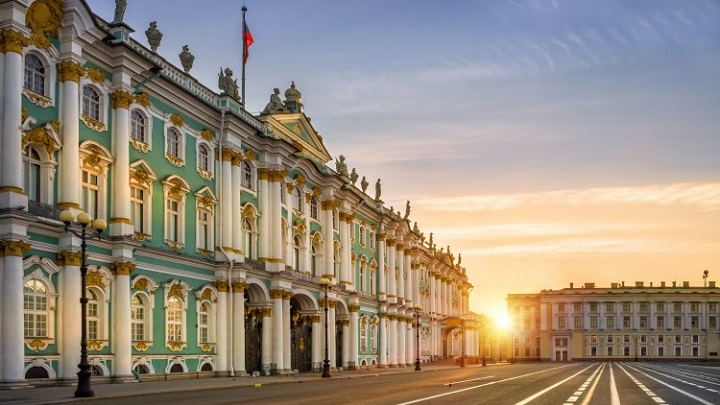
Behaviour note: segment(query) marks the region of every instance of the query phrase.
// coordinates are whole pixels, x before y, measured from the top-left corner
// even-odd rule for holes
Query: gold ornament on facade
[[[0,45],[3,49],[3,53],[9,52],[13,52],[22,55],[25,47],[31,43],[31,40],[22,33],[17,31],[9,30],[3,30],[1,34],[3,42]]]
[[[91,153],[83,161],[83,165],[87,167],[92,167],[97,169],[101,169],[102,165],[102,160],[100,156],[99,149],[93,146],[88,148]]]
[[[312,237],[311,239],[311,243],[313,244],[317,244],[321,243],[322,240],[320,239],[322,238],[320,232],[315,232]]]
[[[94,67],[87,68],[87,76],[92,82],[101,85],[105,83],[106,77],[100,70]],[[132,102],[133,97],[127,93],[123,91],[117,91],[118,92],[122,92],[131,97],[128,103]],[[128,107],[123,107],[126,108]]]
[[[130,262],[124,261],[119,261],[111,263],[111,270],[113,274],[118,275],[130,275],[133,270],[135,270],[136,266],[135,264]]]
[[[214,139],[211,130],[207,128],[206,128],[202,130],[200,134],[201,138],[209,142],[212,142]]]
[[[358,312],[360,309],[360,305],[358,304],[352,304],[348,305],[348,311],[351,312]]]
[[[270,295],[271,299],[282,299],[283,297],[283,290],[275,289],[270,291]]]
[[[147,153],[149,150],[149,145],[143,142],[141,142],[134,138],[131,138],[131,144],[134,149],[138,151],[143,153]]]
[[[112,93],[112,100],[114,109],[122,108],[124,109],[128,109],[133,100],[133,96],[127,92],[122,90],[119,90]]]
[[[61,0],[35,0],[27,10],[26,19],[26,24],[31,30],[33,43],[40,48],[48,50],[51,44],[47,36],[51,35],[58,38],[58,30],[62,22],[63,12],[62,14],[63,4]]]
[[[38,339],[31,339],[33,340],[26,341],[26,344],[29,349],[35,351],[35,352],[46,349],[48,345],[48,342],[44,340]]]
[[[258,180],[269,180],[270,174],[270,169],[269,169],[265,167],[261,167],[257,169]]]
[[[105,125],[101,122],[91,118],[84,115],[81,115],[81,120],[84,122],[87,127],[97,132],[101,132],[105,130],[106,129]]]
[[[88,340],[87,343],[87,349],[90,350],[98,351],[103,349],[108,343],[108,341],[94,340]]]
[[[1,240],[0,245],[4,254],[4,256],[12,256],[23,257],[23,252],[30,250],[30,245],[25,242],[21,241]]]
[[[166,153],[166,157],[171,164],[177,167],[185,166],[184,165],[184,160],[178,157],[172,155],[168,153],[167,155]]]
[[[147,108],[151,105],[150,100],[148,94],[143,92],[135,95],[134,98],[135,103],[139,104]]]
[[[140,170],[134,170],[136,171],[131,171],[130,176],[130,178],[134,180],[139,184],[143,186],[149,186],[152,180],[150,176],[147,172]]]
[[[252,220],[255,219],[255,212],[251,204],[246,204],[244,208],[243,207],[242,217],[243,219],[247,218]]]
[[[290,300],[294,295],[294,293],[290,291],[284,291],[283,294],[283,299],[286,300]]]
[[[322,192],[320,188],[316,186],[312,190],[312,195],[316,197],[320,196]]]
[[[148,285],[148,283],[147,279],[143,278],[140,278],[135,282],[134,287],[137,290],[146,290]]]
[[[270,307],[264,307],[260,309],[261,312],[263,317],[271,317],[272,315],[272,308]]]
[[[189,191],[185,187],[182,181],[178,178],[174,178],[169,181],[170,185],[170,188],[168,192],[169,196],[180,199]]]
[[[201,349],[206,352],[207,352],[211,351],[213,347],[211,345],[206,343],[201,346]]]
[[[244,151],[244,158],[247,160],[252,161],[257,160],[257,155],[252,149],[248,149]]]
[[[268,178],[269,178],[269,181],[274,182],[282,182],[285,178],[287,175],[287,170],[285,169],[278,169],[276,170],[270,170]]]
[[[290,183],[287,183],[286,186],[287,190],[287,194],[292,194],[294,189],[294,184]]]
[[[184,122],[184,120],[179,114],[175,113],[171,115],[170,120],[173,125],[177,127],[179,127],[183,126]]]
[[[305,197],[306,203],[310,203],[313,196],[311,192],[307,192],[306,194],[305,192]]]
[[[86,284],[88,287],[93,286],[98,287],[104,290],[106,286],[101,273],[94,271],[95,272],[91,272],[86,275]]]
[[[169,347],[171,351],[181,351],[184,346],[184,342],[168,342],[168,349]]]
[[[52,100],[44,96],[35,93],[31,91],[26,88],[23,88],[22,92],[28,99],[32,103],[44,108],[49,106],[52,104]],[[20,122],[24,122],[23,118]]]
[[[295,181],[298,186],[304,186],[306,179],[304,175],[303,174],[299,174],[295,177]]]
[[[87,71],[79,64],[73,61],[62,61],[57,64],[58,74],[58,79],[60,82],[71,81],[79,83],[80,79],[86,75]]]
[[[218,292],[224,293],[228,292],[228,288],[229,286],[227,281],[223,280],[216,280],[215,283],[216,289],[217,287]],[[208,298],[210,297],[205,297],[203,293],[203,298]],[[209,293],[209,289],[205,291]]]
[[[231,165],[238,166],[240,166],[244,159],[244,156],[239,152],[234,152],[233,150],[233,154],[231,158]]]
[[[63,251],[59,251],[56,255],[59,266],[80,266],[82,257],[81,252]]]
[[[298,217],[295,222],[295,227],[294,227],[296,235],[297,234],[304,234],[307,228],[306,229],[305,219],[301,217]]]
[[[205,195],[198,197],[198,204],[200,208],[207,209],[213,209],[216,203],[216,202],[212,197]]]
[[[43,147],[51,157],[53,153],[57,148],[57,144],[54,138],[49,134],[46,126],[42,125],[24,133],[22,139],[22,146],[23,150],[27,145],[31,143]]]
[[[138,342],[133,345],[133,347],[138,351],[146,351],[148,348],[149,347],[147,343],[145,342]]]
[[[232,149],[228,147],[223,147],[221,152],[222,160],[223,162],[228,161],[232,162],[236,154],[236,152]]]
[[[233,282],[233,292],[236,293],[244,293],[247,287],[248,287],[248,284],[249,283],[236,281],[237,282]]]
[[[173,284],[170,288],[169,292],[168,293],[168,298],[174,297],[179,299],[183,301],[185,300],[185,298],[182,286],[179,284]]]
[[[321,206],[322,210],[333,210],[339,208],[340,204],[340,202],[338,198],[322,201]]]

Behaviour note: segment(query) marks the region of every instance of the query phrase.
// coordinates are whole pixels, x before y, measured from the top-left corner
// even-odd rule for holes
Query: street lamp
[[[638,360],[638,344],[639,336],[635,335],[633,337],[635,341],[635,357],[634,361],[637,362]]]
[[[332,282],[328,278],[322,277],[324,278],[320,278],[319,282],[323,287],[325,297],[324,302],[324,314],[325,318],[324,322],[325,342],[325,352],[323,364],[323,369],[322,378],[331,378],[330,370],[330,366],[328,346],[328,289]]]
[[[415,371],[421,371],[420,350],[420,318],[422,307],[420,304],[415,304],[414,308],[416,319],[416,354]]]
[[[92,397],[95,395],[91,387],[91,366],[88,362],[87,355],[87,314],[86,277],[87,273],[86,258],[87,239],[92,238],[96,236],[100,239],[102,231],[106,229],[106,222],[101,219],[92,220],[89,214],[85,212],[80,212],[76,218],[71,211],[66,209],[60,212],[59,218],[65,225],[65,231],[71,233],[81,239],[81,264],[80,268],[81,276],[81,358],[78,366],[80,370],[77,374],[78,376],[78,385],[75,393],[75,397]],[[82,229],[80,233],[70,228],[70,225],[74,222],[78,223]],[[87,228],[89,224],[95,232],[94,234],[87,234]]]
[[[465,322],[464,318],[461,318],[461,350],[460,367],[465,367]]]

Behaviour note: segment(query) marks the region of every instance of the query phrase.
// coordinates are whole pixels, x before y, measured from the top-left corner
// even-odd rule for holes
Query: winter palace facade
[[[282,96],[277,89],[264,113],[253,115],[243,109],[230,69],[220,72],[219,93],[201,84],[189,74],[193,57],[184,48],[179,68],[156,53],[161,36],[154,23],[145,31],[150,48],[130,36],[133,31],[120,20],[109,23],[94,15],[83,0],[0,0],[0,112],[2,129],[0,154],[0,386],[11,389],[37,380],[67,382],[77,379],[81,334],[81,239],[66,231],[59,211],[84,212],[109,224],[99,239],[92,231],[87,239],[86,318],[88,357],[95,380],[128,381],[136,373],[147,375],[239,375],[319,371],[327,344],[331,368],[404,367],[415,362],[417,348],[423,361],[478,353],[477,316],[468,311],[469,282],[465,270],[448,248],[440,248],[411,222],[409,202],[403,214],[383,205],[380,179],[367,191],[369,181],[349,172],[342,156],[333,160],[303,109],[301,95],[293,83]],[[327,342],[323,332],[325,312],[330,326]],[[415,347],[418,320],[420,348]],[[326,291],[320,279],[331,281]]]
[[[535,294],[512,294],[507,297],[508,313],[512,321],[511,356],[520,361],[623,360],[718,361],[720,349],[720,289],[711,280],[706,286],[691,286],[689,282],[652,284],[638,281],[632,286],[613,282],[610,287],[596,287],[594,283],[587,283],[580,288],[573,286],[558,290],[545,290]]]

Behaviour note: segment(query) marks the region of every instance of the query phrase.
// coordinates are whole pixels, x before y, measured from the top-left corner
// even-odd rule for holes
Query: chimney
[[[689,281],[683,281],[683,287],[688,288],[689,286]]]
[[[625,283],[626,282],[622,281],[622,287],[625,287]]]
[[[636,287],[644,287],[644,282],[642,281],[636,281],[635,284]]]
[[[661,287],[663,287],[663,289],[666,285],[665,281],[662,281],[661,283]]]
[[[593,283],[585,283],[585,288],[587,289],[591,289],[595,287],[595,284]]]
[[[709,287],[711,288],[715,288],[716,284],[715,281],[709,281]]]
[[[616,289],[618,288],[618,283],[611,283],[611,288]]]
[[[676,281],[673,281],[672,285],[673,283],[673,287],[676,287]]]

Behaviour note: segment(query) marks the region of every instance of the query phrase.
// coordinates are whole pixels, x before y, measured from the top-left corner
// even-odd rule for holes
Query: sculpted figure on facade
[[[347,177],[349,176],[348,171],[347,165],[345,162],[345,157],[341,154],[337,160],[336,158],[336,171],[342,176]]]
[[[127,5],[127,0],[116,0],[115,3],[115,7],[114,18],[112,22],[113,23],[119,23],[123,22],[124,15]]]
[[[274,88],[273,93],[270,97],[270,101],[266,106],[262,113],[265,114],[280,112],[287,112],[287,110],[281,99],[279,95],[281,91],[277,88]]]
[[[238,99],[238,87],[237,80],[232,78],[233,72],[230,68],[226,68],[223,73],[223,70],[221,66],[219,75],[218,84],[219,88],[226,94],[235,99]]]
[[[352,185],[355,186],[356,183],[359,176],[357,173],[355,168],[353,168],[351,174],[350,172],[350,177]]]
[[[382,180],[378,179],[375,186],[375,201],[380,200],[381,192],[381,181]]]
[[[408,218],[410,214],[411,209],[410,205],[410,201],[408,200],[406,203],[404,219],[408,219]]]
[[[195,56],[190,53],[188,45],[183,45],[182,51],[179,55],[180,61],[186,75],[192,69],[195,57]]]
[[[156,52],[158,47],[159,47],[162,39],[163,34],[157,29],[157,21],[152,21],[149,26],[149,27],[145,32],[149,44],[150,44],[152,52]]]
[[[361,188],[363,192],[364,193],[365,193],[369,184],[364,175],[361,181]]]

